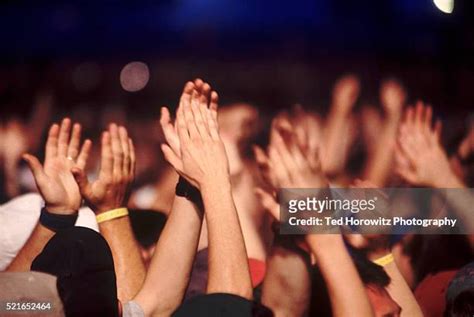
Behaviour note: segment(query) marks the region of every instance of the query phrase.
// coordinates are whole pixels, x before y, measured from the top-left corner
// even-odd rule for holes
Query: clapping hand
[[[115,124],[110,124],[108,131],[103,132],[101,142],[101,165],[98,179],[93,182],[89,182],[85,174],[83,167],[78,166],[73,168],[72,172],[82,195],[93,211],[99,213],[126,206],[130,190],[130,186],[134,179],[136,160],[133,142],[128,136],[127,130],[121,126],[119,127]]]
[[[411,108],[407,109],[405,119],[400,128],[398,139],[398,146],[396,156],[397,166],[396,170],[399,175],[408,182],[417,186],[425,186],[442,188],[452,186],[457,187],[459,182],[451,169],[447,155],[440,143],[440,137],[441,125],[439,122],[432,126],[432,110],[430,106],[425,106],[422,102],[418,102],[415,108]]]
[[[54,123],[50,128],[46,144],[44,165],[43,166],[35,156],[28,154],[23,155],[33,173],[38,188],[45,202],[47,210],[52,213],[65,214],[71,214],[77,212],[81,205],[82,198],[78,187],[71,171],[74,168],[84,169],[85,168],[91,145],[91,140],[86,140],[80,148],[80,143],[81,126],[77,123],[73,125],[71,133],[71,120],[65,117],[60,126]]]
[[[218,133],[217,112],[217,103],[218,97],[216,92],[212,91],[210,85],[198,79],[194,83],[188,82],[185,86],[177,112],[175,125],[170,122],[169,110],[162,108],[161,124],[168,144],[162,144],[162,149],[166,159],[175,169],[181,175],[193,185],[199,188],[213,182],[222,180],[226,182],[229,175],[228,161],[223,143]]]

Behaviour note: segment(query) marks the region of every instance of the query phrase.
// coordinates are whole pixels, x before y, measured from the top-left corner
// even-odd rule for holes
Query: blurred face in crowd
[[[227,106],[220,109],[219,116],[219,123],[221,136],[225,147],[229,162],[229,166],[231,175],[239,174],[243,167],[241,152],[241,145],[252,135],[255,130],[258,118],[258,113],[256,109],[250,105],[241,103]]]
[[[385,288],[381,288],[377,286],[370,285],[366,287],[366,291],[370,302],[373,309],[376,317],[396,317],[400,316],[401,310],[400,306],[394,301]]]

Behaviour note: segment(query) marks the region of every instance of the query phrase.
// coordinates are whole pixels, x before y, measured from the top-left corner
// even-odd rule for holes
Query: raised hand
[[[396,157],[397,165],[396,170],[399,175],[408,182],[417,186],[425,186],[441,188],[448,187],[458,187],[463,186],[451,169],[448,158],[439,141],[441,125],[438,123],[433,127],[431,122],[432,120],[432,109],[428,106],[424,106],[423,102],[418,102],[415,109],[411,108],[407,109],[406,113],[406,117],[400,128]]]
[[[224,181],[229,177],[229,167],[224,145],[218,133],[218,126],[215,114],[212,114],[215,110],[208,109],[205,103],[201,102],[198,93],[194,91],[193,95],[191,105],[186,105],[178,111],[177,117],[178,131],[181,147],[182,168],[177,169],[180,174],[193,184],[200,188],[210,183]]]
[[[394,116],[399,117],[406,99],[406,93],[404,89],[400,83],[395,80],[391,79],[383,82],[380,89],[380,100],[382,105],[388,116]]]
[[[458,148],[457,152],[457,156],[462,160],[467,160],[474,152],[474,125],[472,126],[471,126],[469,131],[465,137],[461,142]]]
[[[80,149],[80,141],[81,127],[78,123],[73,125],[71,133],[71,120],[65,117],[60,126],[54,123],[50,128],[46,144],[44,165],[43,166],[35,156],[28,154],[24,154],[23,156],[33,173],[38,188],[45,202],[47,210],[52,213],[65,214],[70,214],[76,212],[80,207],[82,199],[78,186],[70,169],[76,168],[83,169],[85,168],[91,145],[91,140],[86,140]]]
[[[328,182],[322,171],[318,153],[305,153],[301,150],[296,141],[294,136],[285,139],[278,130],[274,135],[274,142],[271,143],[268,149],[268,156],[270,161],[270,165],[277,181],[278,187],[295,188],[327,188]]]
[[[209,180],[215,171],[218,175],[228,175],[228,164],[225,149],[218,133],[217,114],[217,106],[218,96],[215,91],[211,91],[211,87],[206,83],[199,79],[192,82],[188,82],[185,86],[177,112],[176,120],[173,126],[171,122],[169,112],[166,108],[162,108],[162,115],[160,122],[164,132],[167,143],[162,145],[162,149],[166,159],[175,169],[180,175],[184,177],[193,185],[199,187],[203,184],[204,179]],[[220,169],[213,169],[214,162],[216,167],[220,167]]]
[[[351,110],[355,103],[358,97],[360,89],[360,84],[359,80],[356,76],[352,75],[346,75],[339,79],[336,83],[333,90],[333,107],[337,108],[338,111],[346,112]]]
[[[91,183],[88,180],[83,168],[79,166],[72,169],[75,179],[82,195],[93,211],[99,213],[126,206],[129,194],[130,186],[134,179],[136,160],[133,142],[128,136],[127,130],[121,126],[119,127],[115,124],[110,124],[108,131],[103,132],[101,140],[101,165],[98,179]]]
[[[197,79],[193,82],[187,82],[184,87],[180,100],[177,111],[186,105],[190,105],[193,97],[193,91],[198,91],[200,98],[200,102],[205,103],[210,109],[214,110],[216,116],[218,104],[218,94],[214,91],[211,92],[211,86],[200,79]],[[165,137],[166,143],[163,150],[166,156],[167,155],[175,156],[179,158],[181,157],[180,145],[176,121],[172,122],[170,113],[167,107],[162,107],[161,110],[160,124],[162,128]]]

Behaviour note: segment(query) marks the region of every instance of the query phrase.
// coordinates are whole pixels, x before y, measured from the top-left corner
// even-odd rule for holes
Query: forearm
[[[471,189],[463,187],[465,188],[452,188],[448,190],[442,190],[441,193],[443,193],[447,203],[449,206],[453,214],[457,217],[459,225],[463,232],[472,232],[474,229],[474,218],[471,213],[472,207],[474,204],[474,191]]]
[[[15,272],[21,272],[30,271],[31,264],[38,254],[42,252],[43,249],[50,239],[54,236],[54,232],[51,230],[38,223],[34,229],[31,235],[25,244],[14,259],[7,268],[6,271]]]
[[[201,191],[203,199],[209,239],[209,274],[207,290],[208,293],[228,293],[238,295],[250,299],[252,296],[252,289],[247,255],[237,212],[233,200],[230,181],[226,179],[222,181],[215,180],[206,185],[201,187]]]
[[[389,276],[391,280],[387,290],[390,295],[400,306],[402,308],[401,313],[401,317],[406,317],[411,316],[415,317],[419,316],[423,316],[421,309],[416,300],[411,290],[401,274],[395,262],[392,262],[385,266],[384,269]]]
[[[373,154],[369,157],[367,161],[363,179],[365,179],[380,187],[383,187],[387,181],[391,171],[393,160],[393,154],[396,142],[397,131],[399,119],[398,117],[389,117],[387,120],[375,147]]]
[[[263,284],[262,295],[262,303],[273,311],[276,317],[285,316],[304,316],[308,308],[311,295],[311,279],[309,267],[310,265],[308,257],[304,255],[302,251],[291,250],[285,247],[278,246],[274,246],[267,262],[267,270]]]
[[[324,171],[329,174],[333,174],[338,172],[344,164],[345,158],[340,152],[345,153],[341,148],[341,144],[345,144],[347,140],[342,139],[347,135],[343,131],[348,128],[349,120],[349,114],[347,111],[339,109],[338,105],[333,105],[327,119],[327,124],[324,131],[324,139],[325,141],[324,148],[321,153],[321,159]]]
[[[197,248],[202,222],[202,215],[195,205],[185,198],[181,197],[175,196],[171,212],[155,249],[154,255],[143,286],[135,299],[143,309],[146,315],[163,316],[170,316],[181,303],[188,285]]]
[[[332,234],[324,235],[308,235],[306,238],[311,250],[315,256],[322,275],[327,285],[334,317],[349,316],[374,316],[363,284],[340,235]]]
[[[138,245],[133,234],[129,218],[128,216],[110,220],[100,223],[99,228],[101,233],[108,243],[112,252],[117,280],[117,288],[118,298],[123,302],[129,301],[137,294],[141,287],[145,278],[146,273],[144,264],[141,257]]]

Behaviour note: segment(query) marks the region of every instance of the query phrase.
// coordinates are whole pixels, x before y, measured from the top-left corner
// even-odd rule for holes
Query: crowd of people
[[[0,271],[0,316],[39,314],[54,316],[367,316],[389,317],[444,316],[458,317],[474,315],[474,240],[472,235],[363,234],[344,231],[291,235],[281,234],[279,193],[282,188],[309,189],[415,187],[438,189],[468,189],[473,182],[474,125],[464,127],[465,133],[449,151],[443,146],[442,121],[434,119],[436,110],[419,100],[410,106],[405,88],[395,79],[384,80],[380,88],[380,107],[355,108],[362,87],[356,75],[345,75],[335,83],[327,113],[322,114],[297,104],[270,118],[253,105],[242,103],[220,106],[218,93],[205,81],[196,79],[185,84],[177,108],[162,107],[159,121],[154,126],[114,114],[103,132],[91,127],[89,118],[80,115],[67,117],[47,128],[52,111],[50,98],[42,96],[28,122],[15,119],[4,120],[0,132],[0,160],[2,164],[2,198],[4,204],[0,206]],[[463,202],[448,197],[446,209],[461,219],[467,228],[473,229],[472,198],[464,196]],[[46,143],[42,141],[47,129]],[[87,122],[74,122],[78,118]]]

